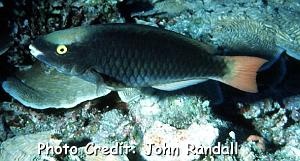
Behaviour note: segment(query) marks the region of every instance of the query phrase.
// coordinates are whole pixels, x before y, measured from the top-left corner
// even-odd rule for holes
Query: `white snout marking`
[[[30,53],[35,57],[40,56],[38,55],[43,55],[43,53],[32,45],[29,45]]]

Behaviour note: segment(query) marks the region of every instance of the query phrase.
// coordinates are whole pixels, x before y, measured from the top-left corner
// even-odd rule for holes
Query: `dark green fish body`
[[[97,43],[91,44],[90,48],[93,48],[95,55],[100,55],[95,60],[94,68],[97,72],[102,73],[119,81],[128,86],[141,87],[163,84],[185,80],[190,80],[202,78],[214,77],[218,78],[222,77],[227,73],[228,67],[224,59],[210,55],[193,40],[187,39],[179,34],[164,32],[156,28],[144,27],[142,31],[138,26],[118,26],[115,30],[113,25],[112,29],[105,33],[101,33],[93,35],[92,38]],[[104,46],[96,49],[98,43]]]
[[[30,46],[32,54],[42,61],[55,67],[59,70],[67,74],[76,75],[92,82],[96,82],[100,79],[109,86],[114,87],[124,86],[125,87],[152,87],[165,90],[171,90],[185,87],[189,85],[196,84],[208,79],[218,80],[231,85],[228,81],[232,79],[236,76],[235,68],[240,64],[238,56],[234,58],[217,56],[208,52],[207,47],[197,41],[173,32],[153,27],[141,25],[111,24],[104,25],[81,27],[59,31],[50,34],[39,38]],[[256,75],[256,69],[265,61],[258,61],[257,67],[253,68]],[[262,59],[256,58],[252,58],[254,62]],[[247,58],[251,59],[251,57],[242,57]]]

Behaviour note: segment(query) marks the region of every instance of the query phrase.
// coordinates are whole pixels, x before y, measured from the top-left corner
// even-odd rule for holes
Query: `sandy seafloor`
[[[0,54],[0,77],[1,83],[6,82],[20,71],[27,73],[35,62],[39,62],[29,52],[28,46],[37,36],[76,26],[110,23],[134,23],[150,25],[174,31],[208,44],[212,46],[219,51],[232,51],[237,54],[255,55],[274,54],[280,49],[281,56],[274,65],[258,74],[259,94],[249,94],[241,92],[223,84],[220,85],[223,100],[211,95],[213,87],[208,86],[208,92],[199,92],[203,87],[197,86],[181,91],[164,93],[160,95],[141,94],[139,98],[129,102],[116,101],[118,97],[116,93],[111,93],[105,96],[91,100],[86,100],[73,108],[61,108],[39,109],[27,107],[1,89],[0,104],[0,161],[8,161],[55,160],[62,161],[127,160],[134,161],[147,160],[152,161],[225,160],[231,161],[240,160],[288,160],[293,161],[300,160],[300,76],[299,70],[300,64],[295,55],[300,54],[300,2],[293,0],[174,0],[81,0],[53,1],[25,0],[7,1],[0,1],[1,35],[0,51],[4,51],[9,45],[9,50]],[[79,151],[75,153],[60,154],[44,151],[39,156],[38,151],[39,142],[57,147],[65,145],[72,146]],[[204,154],[200,147],[214,147],[216,146],[224,147],[222,154]],[[97,155],[90,155],[86,150],[87,145],[95,145],[88,150],[95,150],[95,146],[103,148]],[[123,155],[113,150],[117,144],[121,144]],[[69,83],[68,88],[80,91],[80,87]],[[106,155],[109,151],[102,150],[106,147],[118,155]],[[153,143],[153,155],[148,155],[149,147]],[[43,95],[43,99],[47,100],[48,95]],[[60,94],[70,95],[72,94],[60,92]],[[231,144],[238,145],[230,149]],[[126,146],[131,147],[125,152]],[[236,151],[236,154],[227,154]],[[25,74],[22,78],[27,79]]]

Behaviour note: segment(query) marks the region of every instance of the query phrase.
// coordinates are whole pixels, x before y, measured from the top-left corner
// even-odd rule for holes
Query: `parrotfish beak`
[[[32,45],[29,46],[30,52],[34,57],[38,58],[40,56],[45,55],[43,53]]]

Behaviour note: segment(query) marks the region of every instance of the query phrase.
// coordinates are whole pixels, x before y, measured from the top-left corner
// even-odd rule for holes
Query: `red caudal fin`
[[[228,60],[229,69],[230,71],[222,78],[217,80],[224,83],[241,90],[246,92],[253,93],[257,93],[258,91],[256,80],[256,78],[257,72],[262,65],[267,62],[267,60],[260,58],[256,57],[242,56],[225,56],[225,59]]]

